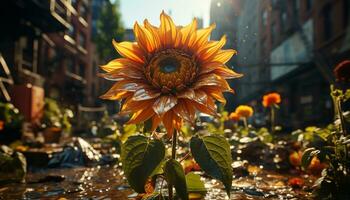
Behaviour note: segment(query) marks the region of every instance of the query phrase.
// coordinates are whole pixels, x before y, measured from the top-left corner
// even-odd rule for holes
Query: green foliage
[[[53,127],[62,128],[64,131],[69,132],[71,131],[71,124],[70,119],[73,118],[74,114],[73,114],[72,110],[64,108],[63,108],[58,104],[56,100],[48,98],[45,98],[44,117],[43,115],[42,122],[45,128],[48,127]]]
[[[97,33],[93,39],[97,46],[97,52],[101,60],[105,62],[113,58],[117,55],[115,51],[112,47],[112,38],[119,42],[123,38],[124,30],[121,20],[121,16],[119,6],[119,1],[117,0],[113,3],[109,2],[111,1],[106,1],[106,5],[101,8],[100,15],[97,22]]]
[[[168,184],[174,185],[177,194],[182,200],[186,200],[188,199],[188,195],[187,190],[186,180],[185,176],[184,171],[180,163],[173,159],[169,159],[165,164],[164,169],[165,174]]]
[[[200,175],[196,174],[192,172],[191,172],[187,174],[186,177],[187,188],[188,192],[198,193],[202,193],[202,194],[206,193],[207,189],[206,191],[204,184],[200,179]]]
[[[155,139],[153,140],[147,137],[139,135],[129,137],[127,141],[122,145],[121,156],[122,163],[123,169],[129,184],[136,192],[141,193],[145,193],[144,186],[147,180],[164,158],[165,154],[165,147],[162,141]]]
[[[23,116],[19,113],[18,109],[13,106],[13,104],[0,102],[0,121],[3,121],[5,125],[5,127],[9,128],[13,130],[20,130],[23,122]]]
[[[0,184],[4,183],[15,182],[20,182],[24,181],[24,177],[25,179],[27,165],[25,157],[21,153],[17,152],[15,152],[11,149],[8,147],[4,145],[3,144],[0,148]]]
[[[220,180],[224,184],[227,194],[230,195],[230,193],[232,182],[232,169],[231,165],[232,161],[230,146],[226,139],[224,137],[217,135],[211,135],[207,136],[200,137],[199,136],[195,136],[191,138],[190,145],[191,152],[195,160],[206,173],[216,179]]]

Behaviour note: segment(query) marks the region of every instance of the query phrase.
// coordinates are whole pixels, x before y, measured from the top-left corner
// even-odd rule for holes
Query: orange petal
[[[109,90],[106,94],[100,96],[100,98],[104,99],[113,100],[118,100],[132,96],[133,92],[125,91],[121,91],[110,93],[109,94]]]
[[[144,21],[144,25],[147,30],[151,33],[154,40],[154,44],[156,47],[156,49],[160,49],[161,47],[161,43],[159,35],[159,29],[156,27],[150,24],[146,18]]]
[[[141,101],[134,101],[130,98],[131,99],[127,99],[124,103],[121,110],[122,113],[133,112],[152,106],[154,103],[154,99]]]
[[[196,109],[197,110],[200,112],[205,113],[207,114],[216,116],[217,114],[215,108],[214,110],[212,106],[208,106],[206,105],[200,104],[194,101],[191,102],[191,103]]]
[[[200,90],[196,90],[195,93],[195,97],[192,99],[190,100],[196,101],[198,103],[202,104],[206,104],[207,100],[207,94],[204,92]]]
[[[213,29],[215,29],[216,24],[212,24],[212,25],[206,28],[202,29],[196,31],[196,38],[194,43],[193,44],[189,44],[190,48],[197,50],[206,43],[208,42],[209,38],[210,35]]]
[[[153,132],[159,125],[162,120],[158,115],[154,115],[152,118],[152,124],[151,131]]]
[[[215,74],[212,73],[208,74],[200,75],[196,83],[195,83],[193,88],[196,89],[198,89],[204,86],[217,86],[221,88],[225,91],[232,91],[232,90],[226,80],[219,76]]]
[[[157,45],[151,32],[145,28],[140,26],[137,22],[135,22],[134,29],[135,37],[137,42],[145,51],[150,53],[151,52],[155,51],[157,47]]]
[[[167,132],[168,137],[171,137],[173,135],[174,129],[174,122],[173,124],[174,117],[174,113],[171,111],[165,113],[162,119],[163,124]]]
[[[226,100],[221,91],[219,89],[218,91],[216,87],[202,87],[204,88],[200,88],[203,90],[212,97],[219,101],[220,102],[224,104],[226,104]]]
[[[232,70],[228,68],[222,67],[220,67],[216,69],[212,72],[224,78],[225,79],[229,79],[242,77],[244,75],[235,72]]]
[[[133,68],[137,69],[142,70],[142,65],[131,60],[126,58],[118,58],[109,62],[108,64],[101,66],[101,69],[107,72],[111,72],[122,68],[125,67]]]
[[[189,88],[185,90],[177,95],[178,98],[186,98],[191,99],[195,98],[195,93],[193,89],[191,88]]]
[[[221,50],[216,54],[214,55],[212,59],[210,59],[212,63],[213,62],[220,62],[224,64],[230,60],[233,55],[237,54],[237,51],[236,51],[232,49],[229,49],[225,50]]]
[[[128,58],[136,62],[143,64],[145,59],[143,54],[144,54],[142,50],[136,43],[128,42],[123,42],[117,43],[114,39],[112,42],[115,48],[118,52],[118,53],[124,57]]]
[[[99,75],[104,78],[108,80],[116,81],[123,80],[123,78],[141,79],[143,80],[145,79],[144,74],[143,72],[137,69],[131,68],[126,68],[124,67],[119,69],[108,73],[100,74]]]
[[[140,110],[133,114],[131,118],[127,123],[127,124],[131,124],[138,123],[148,120],[150,118],[155,114],[152,108],[150,107],[145,108],[144,110]]]
[[[187,103],[187,101],[183,99],[179,99],[178,102],[178,103],[174,108],[173,110],[176,115],[181,118],[182,118],[187,121],[191,123],[193,123],[195,118],[195,110],[193,106],[189,103]]]
[[[213,71],[219,67],[224,65],[223,64],[219,62],[208,62],[206,63],[205,63],[200,66],[200,70],[199,74],[202,75],[200,74],[205,74]]]
[[[163,11],[160,16],[160,26],[159,30],[160,36],[161,41],[164,47],[170,47],[173,45],[174,45],[177,33],[177,30],[175,25],[171,18],[167,15]]]
[[[205,45],[204,46],[204,47],[199,50],[198,56],[200,60],[206,60],[216,54],[226,43],[226,35],[225,35],[219,40],[221,41],[212,41]]]
[[[162,96],[156,100],[153,106],[154,112],[160,116],[164,114],[166,112],[173,108],[177,103],[177,98],[171,95],[167,95],[169,96]]]
[[[181,45],[184,46],[188,46],[189,42],[191,38],[195,32],[197,27],[197,20],[195,17],[192,22],[188,25],[180,29],[181,35]]]
[[[138,101],[152,99],[156,98],[156,97],[160,96],[160,92],[158,92],[149,88],[143,88],[138,90],[137,90],[134,95],[133,98],[134,101]]]

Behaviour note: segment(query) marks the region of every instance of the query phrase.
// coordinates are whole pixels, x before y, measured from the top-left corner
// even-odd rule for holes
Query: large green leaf
[[[159,140],[155,139],[154,140],[144,136],[140,135],[130,136],[126,142],[122,145],[121,156],[123,169],[129,184],[136,192],[140,193],[144,193],[144,186],[148,178],[161,162],[164,158],[165,154],[165,148],[163,142]]]
[[[168,183],[172,184],[175,187],[177,195],[183,200],[188,200],[188,196],[187,189],[186,180],[185,176],[184,171],[180,163],[173,159],[170,159],[165,163],[164,170]]]
[[[232,182],[232,178],[233,174],[231,165],[232,161],[230,146],[226,139],[224,137],[217,135],[211,135],[202,137],[196,136],[192,137],[190,142],[190,146],[192,154],[195,160],[206,173],[216,179],[220,180],[224,184],[227,194],[230,195],[230,193]]]
[[[187,188],[188,192],[199,193],[206,193],[207,189],[206,191],[203,181],[200,180],[200,175],[196,174],[192,172],[191,172],[187,174],[186,177]]]

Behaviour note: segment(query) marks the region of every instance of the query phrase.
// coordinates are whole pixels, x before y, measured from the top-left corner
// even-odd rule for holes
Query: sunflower
[[[262,103],[264,107],[269,107],[273,105],[277,105],[277,104],[281,103],[281,98],[279,93],[270,93],[268,94],[267,94],[263,96],[263,100]]]
[[[215,25],[202,29],[197,30],[197,20],[195,19],[188,25],[184,27],[176,26],[169,16],[162,12],[160,16],[160,27],[155,27],[145,20],[143,26],[135,22],[134,31],[136,42],[117,42],[113,40],[114,47],[122,57],[111,61],[107,65],[101,66],[106,73],[101,76],[113,81],[117,81],[108,92],[100,97],[111,100],[124,100],[120,113],[132,113],[131,119],[127,123],[140,123],[150,119],[152,123],[152,132],[162,122],[170,137],[175,129],[179,131],[184,121],[194,122],[196,111],[212,115],[216,114],[215,100],[226,104],[223,92],[233,92],[225,79],[236,78],[242,75],[235,73],[225,65],[237,51],[231,49],[221,50],[227,41],[225,35],[218,41],[209,41],[209,37]]]

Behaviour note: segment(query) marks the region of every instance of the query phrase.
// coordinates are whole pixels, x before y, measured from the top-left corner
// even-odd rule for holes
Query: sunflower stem
[[[177,132],[176,130],[173,134],[172,139],[172,148],[171,157],[172,159],[176,159],[176,153],[177,137]],[[168,183],[168,190],[169,196],[169,200],[173,200],[173,185],[170,183]]]

